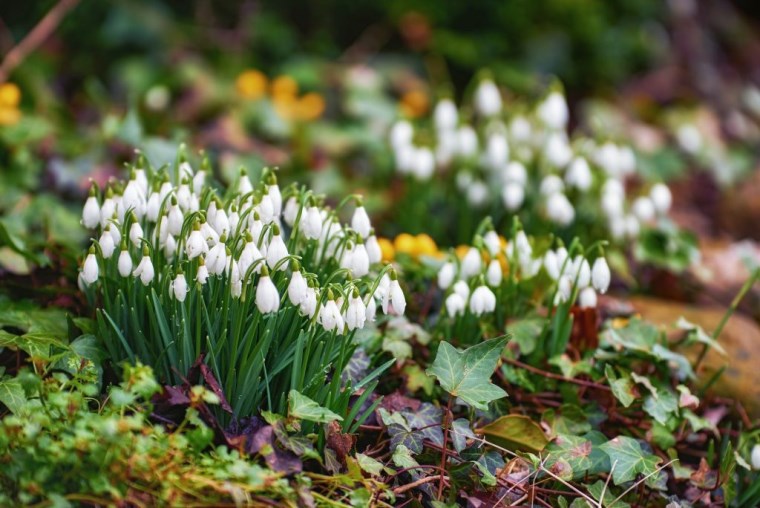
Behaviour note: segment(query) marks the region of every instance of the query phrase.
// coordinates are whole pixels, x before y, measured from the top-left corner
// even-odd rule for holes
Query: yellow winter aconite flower
[[[377,239],[382,255],[382,261],[387,262],[392,262],[395,258],[395,249],[393,243],[387,238],[380,237]]]
[[[302,120],[314,120],[320,117],[324,111],[325,107],[325,100],[320,94],[313,92],[304,95],[298,100],[297,105],[298,117]]]
[[[417,118],[425,114],[429,108],[429,100],[428,96],[424,91],[417,89],[407,92],[402,96],[400,106],[403,114],[411,118]]]
[[[18,122],[21,117],[21,112],[18,107],[20,102],[21,94],[19,87],[13,83],[5,83],[0,86],[0,125],[12,125]]]
[[[421,234],[414,236],[407,233],[402,233],[395,238],[393,246],[396,252],[404,253],[413,257],[417,258],[421,256],[440,257],[441,254],[434,240],[428,234]]]
[[[260,98],[266,94],[268,79],[264,74],[257,70],[250,69],[243,72],[236,78],[236,88],[239,95],[244,98],[250,100],[255,100]]]
[[[288,97],[295,98],[298,92],[298,84],[292,77],[285,75],[277,76],[272,82],[271,87],[271,93],[275,101],[277,101],[282,97]]]
[[[297,115],[297,98],[295,95],[283,94],[273,95],[273,102],[274,108],[278,116],[285,120],[289,121],[295,119]]]

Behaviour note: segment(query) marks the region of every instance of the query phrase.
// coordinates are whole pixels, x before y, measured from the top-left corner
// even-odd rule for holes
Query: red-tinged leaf
[[[232,414],[232,408],[227,400],[221,387],[208,366],[204,362],[199,366],[200,372],[206,384],[213,393],[219,397],[220,403],[220,407],[228,413]]]

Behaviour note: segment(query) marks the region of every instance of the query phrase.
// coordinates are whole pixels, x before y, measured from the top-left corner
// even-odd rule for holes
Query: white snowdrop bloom
[[[379,263],[382,259],[382,251],[380,247],[376,237],[372,231],[367,239],[365,245],[367,252],[370,264],[374,264]]]
[[[625,188],[623,184],[619,179],[615,178],[608,178],[602,187],[602,194],[608,194],[618,196],[621,200],[625,198]]]
[[[397,171],[402,174],[408,174],[413,172],[417,150],[413,145],[409,144],[396,147],[393,149],[394,153],[394,159]]]
[[[201,219],[200,230],[203,237],[209,247],[214,245],[219,242],[220,236],[205,220]]]
[[[316,290],[312,287],[307,287],[306,294],[304,298],[299,305],[299,309],[302,315],[309,316],[307,317],[312,318],[316,312],[317,306],[317,295]]]
[[[512,141],[520,143],[526,143],[532,138],[532,128],[530,122],[523,116],[517,116],[510,122],[509,131]]]
[[[503,183],[509,183],[511,182],[518,183],[523,187],[527,184],[527,171],[524,165],[518,161],[510,161],[504,168],[501,173]]]
[[[492,170],[496,170],[507,163],[509,156],[509,147],[506,136],[499,132],[495,132],[488,135],[486,146],[486,160],[489,166]]]
[[[368,274],[370,265],[369,258],[366,247],[363,243],[358,243],[353,249],[351,257],[351,265],[350,270],[353,277],[358,278]]]
[[[606,172],[608,176],[615,177],[621,176],[620,162],[620,152],[618,146],[611,142],[607,142],[598,148],[595,154],[595,162]]]
[[[391,145],[394,149],[398,149],[400,147],[410,145],[413,139],[414,131],[411,123],[405,120],[399,120],[391,128],[389,137]]]
[[[186,279],[184,273],[178,272],[175,278],[172,282],[170,286],[170,292],[178,301],[183,302],[185,301],[188,291],[189,291]]]
[[[178,169],[179,173],[182,178],[191,178],[194,173],[192,167],[188,161],[184,160],[180,164]]]
[[[502,190],[502,200],[506,209],[510,211],[515,211],[521,207],[525,198],[525,191],[522,184],[515,182],[511,182],[506,184]]]
[[[264,225],[259,216],[258,212],[253,211],[252,215],[252,219],[249,226],[249,231],[252,236],[254,243],[255,241],[258,246],[262,246],[260,242],[263,230]]]
[[[245,245],[240,255],[238,262],[242,275],[245,277],[251,267],[257,261],[263,258],[263,256],[253,240],[252,236],[248,232]],[[261,264],[258,264],[254,270],[254,273],[260,273],[261,269]]]
[[[579,288],[586,288],[591,282],[591,268],[587,260],[578,254],[573,261],[573,273],[576,283]]]
[[[308,239],[315,239],[319,238],[323,228],[323,223],[319,208],[312,206],[306,210],[305,216],[302,216],[301,225],[301,229],[304,235]]]
[[[231,232],[229,220],[226,212],[223,208],[219,208],[214,216],[214,220],[210,223],[214,230],[220,235],[226,232],[229,234]]]
[[[560,193],[554,193],[547,198],[546,207],[547,215],[551,221],[563,226],[568,225],[573,222],[575,215],[575,211],[572,205],[564,194]]]
[[[753,446],[751,453],[751,460],[752,468],[756,470],[760,470],[760,443]]]
[[[469,204],[476,208],[480,208],[487,204],[489,190],[487,185],[483,182],[478,180],[472,182],[467,191],[467,200]]]
[[[97,281],[99,274],[99,269],[97,259],[95,253],[95,249],[91,247],[88,254],[85,259],[81,273],[82,280],[86,285],[90,285]]]
[[[134,178],[138,185],[143,195],[147,197],[149,190],[149,186],[147,177],[146,173],[144,169],[138,168],[140,169],[135,169]]]
[[[117,265],[119,273],[122,277],[127,277],[131,274],[133,264],[132,259],[127,249],[125,248],[120,251],[119,259],[118,257]]]
[[[568,257],[569,257],[567,249],[563,246],[561,246],[555,250],[556,254],[560,273],[564,273],[568,269],[569,263]]]
[[[168,217],[165,215],[160,218],[158,226],[154,232],[154,242],[156,239],[156,235],[158,238],[158,243],[163,244],[166,240],[167,236],[169,236]]]
[[[667,214],[672,204],[672,195],[668,186],[662,183],[657,183],[651,188],[649,196],[657,213],[662,215]]]
[[[183,179],[182,183],[178,186],[176,193],[176,197],[179,205],[182,210],[191,210],[192,193],[187,179]]]
[[[452,317],[463,314],[466,306],[466,301],[460,294],[456,293],[452,293],[446,298],[445,303],[446,311],[449,316]]]
[[[351,224],[352,229],[360,235],[363,239],[368,237],[370,233],[371,227],[370,219],[364,207],[360,205],[356,207],[352,217]]]
[[[164,180],[161,184],[159,190],[160,201],[163,202],[169,194],[173,193],[173,188],[172,184],[168,180]]]
[[[170,206],[168,216],[167,228],[167,232],[175,236],[180,235],[184,219],[184,215],[178,204],[176,199],[172,198],[172,203]]]
[[[474,99],[475,104],[475,108],[480,115],[488,117],[498,114],[502,108],[502,102],[501,95],[495,83],[489,79],[484,79],[477,86]]]
[[[267,263],[270,269],[274,269],[275,267],[280,261],[288,256],[288,252],[287,247],[280,234],[279,228],[275,225],[273,229],[273,235],[267,249],[266,257]],[[281,263],[278,269],[282,271],[287,270],[287,263]]]
[[[276,183],[268,186],[268,195],[272,202],[275,216],[279,217],[282,212],[283,203],[282,200],[282,195],[279,187]]]
[[[235,205],[232,205],[231,212],[228,216],[229,225],[231,233],[236,233],[238,226],[240,222],[240,216]]]
[[[368,296],[365,303],[366,307],[366,313],[365,311],[366,318],[366,322],[374,322],[377,310],[377,304],[375,300],[372,296]]]
[[[470,291],[468,284],[463,280],[459,280],[454,284],[453,288],[453,292],[459,295],[462,299],[466,301],[469,297]]]
[[[133,276],[139,277],[143,285],[147,286],[153,279],[155,275],[154,267],[152,263],[151,259],[144,248],[143,252],[143,256],[140,262],[133,272]]]
[[[636,157],[634,152],[632,148],[628,146],[619,147],[618,155],[619,159],[619,167],[621,174],[625,175],[629,175],[634,173],[636,169]]]
[[[497,287],[501,284],[503,275],[502,272],[501,265],[498,260],[494,259],[489,263],[486,273],[486,280],[488,284],[493,287]]]
[[[463,192],[467,190],[473,181],[473,177],[471,173],[467,170],[460,170],[456,175],[456,184],[458,189]]]
[[[549,163],[556,168],[561,168],[567,165],[570,161],[573,155],[572,151],[567,140],[566,135],[558,133],[553,133],[548,136],[544,149],[544,155]]]
[[[582,308],[595,308],[597,305],[597,294],[593,287],[586,287],[580,291],[579,296],[579,306]]]
[[[634,202],[632,206],[632,212],[641,222],[646,223],[652,221],[656,215],[656,210],[653,201],[649,197],[643,196],[639,196]]]
[[[208,246],[200,230],[200,226],[198,222],[193,225],[193,229],[188,238],[185,245],[186,254],[191,260],[208,251]]]
[[[205,215],[206,222],[213,225],[216,215],[218,211],[218,199],[214,196],[211,200],[207,208]],[[176,200],[172,199],[172,203]]]
[[[515,245],[517,249],[518,254],[520,258],[528,258],[532,256],[532,248],[525,232],[521,229],[516,233],[515,238]]]
[[[413,175],[420,180],[428,180],[433,174],[435,167],[435,160],[432,151],[426,147],[422,147],[416,149],[412,171]]]
[[[385,314],[401,316],[403,315],[406,307],[406,302],[405,297],[394,272],[392,270],[390,284],[384,296],[382,303],[382,309]]]
[[[609,287],[611,279],[611,272],[606,260],[604,257],[598,257],[593,264],[591,272],[591,281],[594,288],[602,294],[606,293]]]
[[[437,277],[437,282],[438,286],[442,289],[448,289],[452,283],[455,277],[456,273],[456,265],[452,262],[445,262],[441,267],[438,272]]]
[[[540,184],[539,190],[541,194],[545,196],[549,196],[556,193],[560,193],[564,191],[564,185],[561,178],[557,175],[551,174],[544,177]]]
[[[156,192],[152,192],[149,197],[146,206],[146,214],[145,216],[147,220],[154,223],[158,221],[161,203],[159,194]]]
[[[142,192],[138,183],[136,180],[130,180],[127,184],[122,195],[121,202],[121,209],[125,212],[131,209],[138,217],[142,217],[145,212],[145,197]]]
[[[562,275],[558,281],[558,285],[557,298],[560,304],[568,301],[572,295],[572,281],[568,275]]]
[[[291,302],[295,306],[299,305],[308,297],[308,285],[300,270],[294,270],[291,277],[287,290],[288,296]]]
[[[349,300],[348,306],[346,311],[345,322],[349,330],[359,329],[364,327],[365,322],[367,318],[367,308],[362,299],[361,299],[356,292]]]
[[[300,205],[295,197],[290,197],[286,202],[284,207],[283,214],[283,218],[286,224],[291,227],[295,224],[300,209]]]
[[[340,333],[344,326],[344,322],[338,306],[335,300],[328,298],[327,302],[320,308],[318,320],[325,330],[328,331],[336,330]]]
[[[93,229],[101,223],[101,211],[97,199],[94,195],[90,195],[87,199],[84,206],[82,214],[82,223],[86,229]]]
[[[475,130],[469,125],[462,125],[457,131],[457,150],[459,154],[464,157],[470,157],[476,154],[478,147],[478,139]]]
[[[703,143],[700,131],[693,125],[684,123],[676,130],[676,139],[681,149],[690,154],[696,154],[700,149]]]
[[[164,254],[168,261],[172,261],[176,252],[177,248],[177,241],[173,235],[168,235],[165,241],[162,246]]]
[[[230,273],[230,290],[232,298],[240,298],[242,294],[242,287],[243,289],[242,279],[238,263],[233,259],[231,255],[228,255],[228,266]]]
[[[589,190],[593,182],[593,176],[587,161],[582,157],[575,157],[568,168],[565,174],[565,181],[568,186],[572,187],[584,192]]]
[[[250,179],[245,171],[241,169],[238,181],[238,190],[241,195],[245,195],[253,191],[253,186]]]
[[[624,197],[614,193],[613,192],[603,193],[601,199],[601,207],[606,216],[610,218],[621,216],[624,212],[623,207],[623,203]]]
[[[100,223],[101,227],[105,227],[108,222],[113,218],[116,211],[116,203],[113,198],[108,196],[110,192],[109,189],[100,209]]]
[[[559,277],[561,272],[561,268],[557,254],[552,250],[548,250],[545,254],[543,260],[544,267],[547,273],[551,279],[556,281]]]
[[[119,227],[111,223],[107,223],[104,230],[110,233],[112,237],[115,246],[120,245],[121,241],[121,233]]]
[[[625,217],[625,226],[626,236],[632,239],[637,238],[640,232],[640,225],[639,221],[635,215],[630,214]]]
[[[114,241],[113,237],[110,231],[110,225],[108,225],[101,235],[98,241],[102,255],[104,259],[109,259],[113,254],[115,250],[116,245]]]
[[[143,230],[139,222],[136,221],[131,224],[129,234],[129,238],[132,244],[136,246],[139,246],[143,237]]]
[[[474,315],[479,316],[485,313],[494,311],[496,303],[496,298],[492,290],[484,285],[482,285],[474,289],[470,298],[469,307],[470,310]]]
[[[497,255],[501,249],[501,242],[497,233],[493,230],[489,230],[483,237],[483,242],[488,250],[490,255],[493,256]]]
[[[263,314],[277,312],[280,304],[280,298],[277,289],[269,276],[267,271],[265,269],[262,275],[258,281],[256,288],[255,303],[258,310]]]
[[[226,246],[222,236],[219,242],[212,247],[208,252],[205,259],[209,273],[215,275],[222,275],[226,267],[227,261]]]
[[[467,279],[481,272],[482,258],[479,250],[474,247],[470,247],[461,262],[461,274],[464,279]]]
[[[207,281],[209,276],[209,272],[207,266],[205,265],[205,261],[203,257],[199,257],[199,266],[196,275],[196,281],[202,285],[204,285]]]
[[[206,172],[202,168],[193,176],[192,181],[192,189],[194,194],[199,195],[202,193],[203,188],[205,184],[206,176]]]
[[[563,94],[555,90],[547,96],[538,108],[537,114],[542,123],[551,129],[557,130],[564,129],[568,123],[569,113],[567,103]]]
[[[521,274],[524,279],[528,279],[533,277],[538,274],[543,264],[541,259],[535,259],[528,258],[520,260],[520,266]]]
[[[443,132],[450,131],[456,128],[458,121],[458,111],[453,101],[447,97],[438,101],[433,112],[435,128],[439,133]]]
[[[608,226],[612,238],[616,240],[620,240],[624,238],[626,234],[626,218],[622,215],[611,216],[609,219]]]
[[[457,134],[455,130],[448,131],[439,131],[438,134],[435,150],[435,158],[438,166],[448,166],[451,162],[456,154],[457,148]]]

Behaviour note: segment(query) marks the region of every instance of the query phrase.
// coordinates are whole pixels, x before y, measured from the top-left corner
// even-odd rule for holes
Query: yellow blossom
[[[316,119],[321,116],[325,108],[325,100],[320,94],[313,92],[304,95],[299,99],[297,105],[299,119],[307,121]]]
[[[5,83],[0,86],[0,125],[13,125],[19,121],[21,117],[21,112],[18,107],[20,102],[21,94],[19,87],[13,83]]]
[[[244,98],[250,100],[255,100],[260,98],[265,95],[267,87],[268,81],[267,77],[262,73],[260,71],[251,69],[243,72],[236,78],[236,88],[239,95]]]
[[[395,258],[395,249],[392,242],[386,238],[380,237],[377,239],[382,255],[382,261],[387,262],[392,262]]]

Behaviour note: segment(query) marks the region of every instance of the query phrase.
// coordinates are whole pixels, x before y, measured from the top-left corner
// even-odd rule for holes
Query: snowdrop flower
[[[106,192],[106,196],[100,208],[100,224],[102,228],[113,218],[116,211],[116,203],[113,197],[112,191],[109,187]],[[83,225],[84,223],[84,216],[83,218]]]
[[[502,280],[502,272],[501,265],[499,261],[494,258],[489,264],[486,273],[486,280],[488,284],[493,287],[497,287],[501,284]]]
[[[486,159],[491,169],[496,170],[507,163],[509,155],[509,148],[506,137],[503,133],[493,132],[488,137],[486,147]]]
[[[275,224],[273,227],[273,235],[267,249],[266,257],[268,266],[273,270],[277,264],[277,263],[288,256],[288,250],[281,236],[279,227]],[[282,263],[278,269],[283,271],[287,268],[286,263]]]
[[[286,202],[284,207],[283,214],[283,218],[285,222],[288,226],[293,227],[298,216],[298,213],[300,209],[300,205],[295,197],[290,197]]]
[[[370,264],[374,264],[379,263],[382,259],[382,251],[373,230],[370,230],[370,236],[366,239],[365,245],[367,252]]]
[[[486,117],[494,116],[500,112],[502,108],[502,101],[500,93],[497,87],[493,81],[489,79],[484,79],[479,84],[475,92],[475,96],[474,100],[476,109],[479,114]]]
[[[185,245],[186,253],[189,259],[193,259],[199,256],[208,250],[208,246],[200,230],[200,225],[198,221],[193,224],[193,229],[188,238]]]
[[[550,196],[556,193],[560,193],[564,191],[564,185],[561,178],[556,175],[547,175],[541,182],[539,190],[542,195],[546,196]]]
[[[591,282],[591,269],[587,260],[578,254],[573,261],[573,272],[575,276],[576,284],[579,288],[586,288]]]
[[[253,191],[253,186],[245,170],[241,168],[238,181],[238,190],[241,195],[245,195]]]
[[[317,295],[316,290],[312,287],[307,287],[306,295],[299,305],[300,312],[304,315],[312,319],[316,312],[317,306]]]
[[[480,252],[476,247],[470,247],[463,259],[461,265],[461,273],[463,278],[467,279],[479,273],[480,273],[482,260]]]
[[[94,247],[90,247],[88,254],[85,260],[81,274],[82,279],[86,285],[90,285],[97,281],[99,274],[99,269]]]
[[[184,215],[178,204],[177,198],[172,197],[168,215],[168,232],[175,236],[179,235],[181,232],[184,219]]]
[[[626,146],[624,147],[619,147],[618,154],[618,164],[621,174],[626,175],[632,174],[636,168],[636,157],[633,151],[630,147]]]
[[[328,290],[328,301],[320,308],[318,320],[325,330],[328,331],[337,330],[340,334],[344,327],[344,322],[331,290]]]
[[[589,165],[585,158],[581,157],[576,157],[571,163],[565,174],[565,181],[569,186],[585,192],[589,190],[593,182],[593,177]]]
[[[346,311],[345,322],[349,330],[353,330],[359,328],[363,328],[367,317],[367,308],[363,301],[356,290],[354,290],[353,294],[349,301],[348,307]]]
[[[458,121],[458,111],[453,101],[448,98],[444,98],[437,103],[433,114],[435,127],[439,134],[443,132],[451,131],[456,128]]]
[[[308,297],[308,285],[300,270],[296,264],[287,289],[289,299],[293,305],[299,305]]]
[[[253,211],[253,218],[249,226],[249,231],[252,237],[254,242],[260,247],[261,247],[260,239],[262,243],[265,240],[261,239],[264,226],[264,223],[260,219],[259,212]]]
[[[405,297],[397,279],[395,270],[390,270],[390,284],[383,298],[382,305],[383,312],[387,314],[400,316],[403,315],[406,307]]]
[[[366,238],[370,235],[371,226],[370,219],[364,207],[360,204],[355,210],[352,217],[351,224],[352,229],[358,233],[362,238]]]
[[[377,304],[374,298],[371,295],[367,297],[366,306],[366,322],[375,322],[375,317],[377,310]]]
[[[128,277],[131,273],[133,264],[132,259],[124,243],[122,246],[119,257],[117,263],[119,274],[123,277]]]
[[[402,174],[408,174],[412,172],[415,163],[416,149],[412,144],[400,146],[394,148],[394,159],[397,171]]]
[[[263,258],[262,254],[257,247],[250,232],[246,232],[245,238],[247,239],[239,258],[238,263],[241,273],[245,276],[248,272],[251,266],[253,266],[255,262]],[[259,263],[254,270],[255,273],[260,273],[261,269],[261,265]]]
[[[279,216],[282,212],[282,195],[279,187],[276,182],[276,179],[273,174],[270,173],[271,177],[270,182],[275,182],[270,184],[267,188],[268,192],[267,194],[271,200],[275,216]]]
[[[756,470],[760,470],[760,445],[757,444],[753,446],[751,453],[751,460],[752,468]]]
[[[672,204],[672,195],[668,186],[662,183],[658,183],[651,188],[649,196],[657,213],[664,215],[669,211]]]
[[[565,195],[561,193],[554,193],[548,197],[546,207],[547,215],[551,221],[563,226],[569,225],[574,220],[575,212],[574,208]]]
[[[569,114],[567,103],[563,94],[559,92],[555,91],[548,95],[540,105],[537,112],[539,118],[548,128],[556,130],[564,129],[567,125]]]
[[[437,283],[440,288],[445,290],[451,285],[453,281],[456,274],[456,268],[453,262],[447,262],[442,265],[437,275]]]
[[[173,235],[168,235],[165,241],[162,246],[165,256],[167,260],[172,261],[176,252],[177,248],[177,242]]]
[[[225,240],[226,242],[226,236],[222,235],[219,240],[208,252],[205,260],[209,273],[215,275],[221,275],[223,274],[227,264],[227,258]]]
[[[217,209],[217,211],[212,222],[210,223],[213,229],[220,235],[226,232],[231,233],[230,225],[228,217],[226,212],[223,208]]]
[[[276,288],[269,275],[268,270],[264,267],[256,288],[255,303],[259,311],[263,314],[277,312],[280,304],[280,298]]]
[[[148,247],[143,247],[143,256],[140,262],[133,272],[133,276],[139,277],[143,285],[147,286],[153,280],[155,273],[153,265],[150,257]]]
[[[129,238],[133,245],[139,246],[144,233],[142,228],[134,215],[133,217],[133,221],[130,227]]]
[[[470,290],[468,285],[464,280],[459,280],[454,284],[453,288],[453,292],[459,295],[463,300],[467,300],[470,294]]]
[[[528,142],[532,136],[532,128],[530,122],[523,116],[517,116],[511,121],[509,128],[510,136],[513,141],[523,144]]]
[[[570,298],[572,294],[572,281],[568,275],[563,275],[558,279],[557,302],[562,303],[567,302]]]
[[[591,287],[586,287],[580,291],[579,296],[579,306],[582,308],[595,308],[597,305],[597,295],[595,290]]]
[[[624,197],[611,192],[602,194],[601,207],[606,216],[610,218],[621,216],[623,213],[623,201]]]
[[[233,204],[231,207],[231,212],[228,217],[229,225],[231,232],[237,232],[237,229],[240,222],[240,218],[237,207]]]
[[[567,249],[563,246],[560,246],[556,251],[557,260],[560,271],[564,272],[568,267],[566,263],[569,265],[568,258],[569,257]]]
[[[302,218],[301,225],[302,232],[307,239],[319,239],[323,227],[323,223],[319,208],[312,206],[307,209],[305,218]]]
[[[600,147],[596,152],[595,157],[597,163],[609,176],[614,177],[620,176],[620,152],[618,146],[610,142],[607,142]]]
[[[483,242],[491,256],[497,255],[501,249],[501,242],[497,233],[493,230],[489,230],[483,237]]]
[[[459,154],[464,157],[469,157],[474,155],[478,149],[478,141],[476,132],[470,125],[462,125],[457,132],[457,149]]]
[[[465,299],[461,295],[457,293],[452,293],[446,298],[445,303],[446,310],[447,314],[451,317],[455,317],[464,313],[466,305]]]
[[[185,276],[183,272],[179,271],[174,279],[170,285],[170,293],[180,302],[184,302],[184,301],[189,290]]]
[[[130,180],[127,184],[122,195],[121,202],[121,208],[124,213],[131,209],[138,217],[142,217],[145,212],[145,198],[137,181],[135,180]]]
[[[391,146],[395,149],[410,145],[414,134],[412,125],[407,120],[398,120],[392,127],[390,133],[390,140]]]
[[[518,161],[512,161],[507,164],[502,172],[502,180],[506,183],[514,182],[523,187],[527,184],[527,171],[524,165]]]
[[[702,145],[702,136],[699,130],[694,125],[688,124],[683,124],[676,130],[676,139],[680,147],[687,153],[694,154],[698,152]]]
[[[363,243],[357,243],[352,250],[350,258],[350,270],[353,277],[358,278],[368,274],[370,265],[369,258],[366,248]]]
[[[555,167],[559,168],[563,167],[569,163],[573,154],[565,135],[558,133],[553,133],[548,138],[544,148],[544,154],[549,163]]]
[[[191,165],[187,160],[181,160],[178,170],[182,178],[189,178],[193,176],[194,172]],[[180,158],[184,159],[184,155]]]
[[[205,264],[205,260],[202,255],[199,259],[199,266],[196,275],[196,280],[199,284],[203,285],[207,282],[209,275],[208,269]]]
[[[93,229],[101,223],[101,212],[95,193],[94,187],[91,187],[90,194],[85,203],[82,214],[82,223],[86,229]]]
[[[591,272],[591,282],[594,288],[604,295],[609,287],[611,279],[611,272],[605,258],[600,256],[594,262]]]
[[[474,315],[479,316],[487,312],[493,312],[496,304],[496,298],[492,290],[485,285],[481,285],[474,290],[470,298],[469,308]]]
[[[634,202],[632,206],[632,212],[640,221],[645,223],[653,220],[656,215],[656,210],[653,201],[649,197],[643,196],[639,196]]]
[[[197,195],[201,194],[205,184],[206,176],[206,171],[202,168],[192,177],[192,185],[193,193]]]
[[[520,259],[524,259],[532,257],[532,248],[525,232],[521,228],[516,234],[514,243],[517,250],[518,255]]]
[[[544,267],[547,273],[551,279],[556,281],[559,278],[561,269],[557,254],[552,250],[548,250],[545,254],[543,260]]]
[[[435,167],[435,160],[432,152],[429,148],[421,147],[416,150],[412,170],[413,175],[420,180],[428,180],[433,174]]]
[[[115,250],[115,244],[113,236],[110,230],[111,226],[109,223],[103,231],[98,241],[100,248],[102,254],[104,259],[109,259],[112,255]]]
[[[502,191],[502,200],[507,210],[514,211],[521,207],[524,201],[525,195],[525,191],[522,184],[514,182],[510,182],[505,185]]]
[[[486,204],[488,200],[488,193],[489,191],[487,185],[481,181],[477,180],[471,183],[467,190],[467,202],[474,207],[479,208]]]

